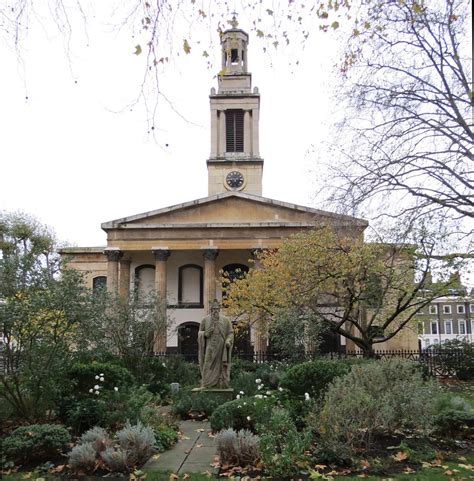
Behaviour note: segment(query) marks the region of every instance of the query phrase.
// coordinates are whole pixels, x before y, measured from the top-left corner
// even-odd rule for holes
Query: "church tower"
[[[211,121],[211,150],[210,157],[207,161],[208,173],[208,196],[230,191],[239,191],[262,196],[262,184],[263,160],[259,154],[259,120],[260,96],[256,87],[252,91],[251,75],[248,71],[248,62],[247,49],[249,38],[248,34],[242,30],[237,28],[237,23],[234,17],[232,28],[224,32],[221,37],[222,70],[218,75],[218,93],[212,87],[210,95]]]

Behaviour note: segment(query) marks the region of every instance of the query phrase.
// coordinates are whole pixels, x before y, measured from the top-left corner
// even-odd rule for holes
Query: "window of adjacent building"
[[[426,348],[428,347],[430,343],[429,339],[425,339],[424,342],[424,347]]]
[[[474,334],[474,319],[472,320],[471,321],[471,334]]]
[[[437,305],[430,305],[429,308],[429,314],[437,314]]]
[[[431,334],[438,334],[438,322],[434,321],[432,322],[431,323]]]
[[[452,321],[450,320],[446,320],[444,324],[445,326],[445,334],[452,334]]]
[[[179,269],[178,284],[178,304],[186,306],[194,306],[198,307],[203,305],[203,271],[201,266],[192,264],[182,265]]]
[[[98,276],[93,278],[93,292],[98,292],[99,290],[103,290],[106,288],[107,278],[106,276]]]
[[[451,314],[451,306],[449,305],[443,305],[443,313],[446,314]]]
[[[457,307],[457,313],[460,314],[464,314],[465,312],[465,306],[462,304],[458,304]]]
[[[465,320],[459,320],[458,323],[459,330],[459,334],[464,335],[466,334],[466,325]]]
[[[420,335],[424,334],[424,323],[422,322],[418,322],[417,327],[418,334]]]
[[[474,304],[470,304],[470,313],[473,313],[474,315]]]
[[[244,152],[244,111],[241,109],[229,109],[225,111],[226,127],[226,152]]]

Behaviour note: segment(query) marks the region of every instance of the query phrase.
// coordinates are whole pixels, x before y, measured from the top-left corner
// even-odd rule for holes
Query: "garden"
[[[93,292],[85,288],[80,274],[62,265],[61,274],[52,236],[43,227],[24,217],[2,218],[2,243],[0,309],[3,339],[0,375],[1,472],[4,479],[78,479],[86,476],[133,479],[179,479],[175,473],[148,472],[143,468],[148,459],[173,447],[180,439],[179,425],[182,419],[209,420],[219,457],[214,464],[221,477],[240,479],[338,479],[373,476],[383,479],[472,479],[474,475],[473,437],[474,415],[474,354],[471,343],[460,346],[464,361],[458,379],[445,383],[430,376],[421,359],[417,362],[400,359],[376,360],[372,355],[362,359],[329,359],[321,356],[305,362],[288,355],[286,361],[261,363],[233,359],[231,381],[235,398],[223,404],[205,392],[191,393],[201,380],[198,366],[177,356],[154,356],[154,334],[166,324],[159,314],[164,310],[157,299],[149,298],[144,310],[143,299],[122,300],[100,290]],[[289,312],[279,317],[287,328],[290,321],[310,318]],[[300,324],[295,324],[295,333],[303,331]]]
[[[199,383],[198,367],[174,355],[164,359],[151,357],[141,371],[148,381],[141,384],[134,372],[126,368],[120,358],[109,355],[107,360],[90,359],[78,361],[66,372],[43,422],[29,423],[15,415],[8,403],[2,402],[2,471],[6,479],[32,479],[58,476],[73,478],[79,475],[145,477],[151,479],[166,475],[143,471],[143,464],[152,456],[172,447],[179,439],[179,419],[208,419],[215,437],[220,476],[241,479],[267,478],[282,479],[338,479],[373,476],[377,479],[438,479],[472,479],[474,472],[473,440],[474,436],[474,385],[466,381],[440,382],[427,376],[422,364],[400,359],[382,361],[359,359],[334,360],[321,358],[301,363],[254,363],[237,359],[233,365],[232,383],[236,399],[221,404],[208,393],[192,394],[191,389]],[[180,383],[179,391],[171,392],[170,383]],[[169,405],[167,415],[162,412],[162,405]]]

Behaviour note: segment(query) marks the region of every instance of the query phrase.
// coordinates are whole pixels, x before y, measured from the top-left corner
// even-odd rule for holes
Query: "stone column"
[[[268,344],[268,335],[267,330],[265,325],[265,321],[263,317],[265,313],[261,313],[261,318],[257,319],[255,323],[251,327],[253,332],[254,344],[254,352],[258,361],[258,356],[262,356],[264,361],[267,352]],[[254,261],[254,268],[257,269],[261,266],[260,265],[258,257],[263,252],[263,248],[255,248],[251,250],[251,254]]]
[[[106,249],[104,252],[107,258],[107,289],[109,293],[113,294],[117,294],[118,289],[118,285],[119,261],[123,254],[119,249]]]
[[[250,111],[245,109],[244,114],[244,153],[248,155],[252,155],[252,133],[251,118]]]
[[[120,259],[119,283],[119,294],[121,299],[125,302],[129,301],[130,287],[130,267],[131,261],[128,259]]]
[[[162,353],[166,352],[167,331],[166,321],[167,301],[166,297],[167,289],[167,260],[170,256],[170,252],[167,248],[152,249],[155,259],[155,288],[158,306],[157,307],[157,314],[160,325],[159,331],[155,333],[155,340],[154,351],[158,353]]]
[[[217,109],[211,105],[211,148],[210,157],[216,157],[219,152],[219,118]],[[213,93],[211,90],[211,96]]]
[[[210,303],[216,296],[216,272],[215,261],[218,255],[218,249],[214,248],[203,248],[204,268],[204,307],[205,315],[208,315],[210,311]]]
[[[252,155],[256,157],[260,157],[259,150],[259,108],[256,108],[252,110]]]
[[[220,110],[218,118],[219,122],[218,143],[219,141],[218,150],[218,156],[222,156],[225,154],[226,150],[226,121],[225,110]]]

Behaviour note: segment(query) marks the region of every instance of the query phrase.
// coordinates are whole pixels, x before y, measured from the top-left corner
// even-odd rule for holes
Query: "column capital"
[[[152,249],[152,253],[154,254],[155,260],[160,261],[167,261],[171,253],[169,249],[163,248],[159,248],[155,249]]]
[[[219,252],[217,248],[204,248],[203,250],[202,248],[203,258],[206,260],[215,261],[218,256]]]
[[[122,251],[118,249],[107,249],[103,251],[106,256],[108,261],[117,262],[120,260],[123,255]]]

